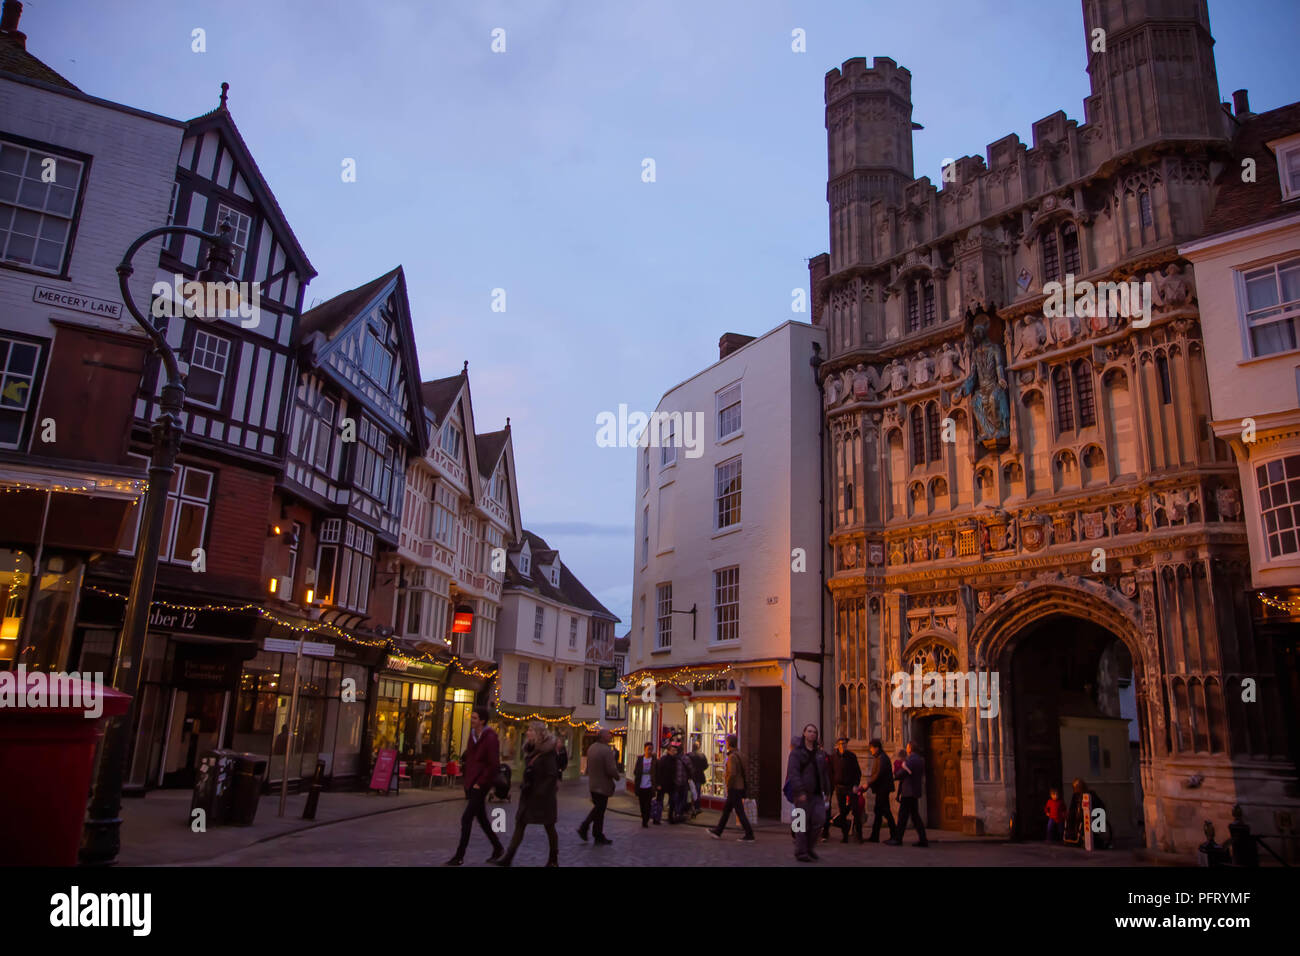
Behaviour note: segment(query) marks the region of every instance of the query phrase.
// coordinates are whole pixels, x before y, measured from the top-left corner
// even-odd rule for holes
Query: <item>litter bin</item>
[[[257,810],[262,787],[266,776],[269,762],[266,757],[253,754],[242,753],[232,755],[234,759],[234,776],[233,797],[229,819],[230,824],[247,826],[253,824]]]
[[[190,809],[190,820],[195,809],[203,809],[205,826],[220,825],[228,821],[231,811],[235,765],[238,754],[234,751],[218,749],[204,752],[197,767]]]
[[[76,866],[91,783],[97,742],[104,729],[104,720],[125,714],[131,697],[112,688],[84,680],[61,681],[66,700],[102,700],[102,712],[97,719],[87,716],[86,706],[0,706],[0,861],[8,865]],[[48,678],[21,670],[10,679],[24,681],[24,693],[31,692],[34,680]]]

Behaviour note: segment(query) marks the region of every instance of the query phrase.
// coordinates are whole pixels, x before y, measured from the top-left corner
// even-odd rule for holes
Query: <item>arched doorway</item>
[[[921,738],[926,764],[926,776],[925,787],[927,828],[960,831],[962,827],[962,809],[963,805],[961,760],[962,746],[962,729],[960,720],[956,716],[942,715],[924,719]]]
[[[1119,845],[1142,845],[1142,831],[1138,716],[1133,661],[1127,646],[1111,631],[1096,622],[1060,613],[1028,624],[1006,647],[1015,759],[1015,835],[1024,839],[1044,839],[1046,824],[1044,808],[1050,789],[1057,788],[1067,807],[1072,799],[1072,780],[1082,778],[1104,801],[1111,838]]]

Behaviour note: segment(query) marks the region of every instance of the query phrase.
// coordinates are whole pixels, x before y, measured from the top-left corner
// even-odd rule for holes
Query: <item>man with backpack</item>
[[[897,829],[890,805],[890,798],[893,788],[893,776],[891,763],[880,739],[871,739],[869,746],[871,761],[869,767],[868,788],[874,794],[873,821],[871,833],[865,842],[879,843],[882,819],[888,823],[891,840]]]
[[[470,738],[463,760],[463,785],[468,803],[462,815],[460,840],[454,856],[445,862],[449,866],[461,866],[469,842],[473,821],[477,820],[492,844],[493,852],[488,862],[494,862],[504,855],[505,849],[488,821],[485,804],[489,792],[497,778],[500,764],[499,739],[488,723],[490,712],[486,706],[480,705],[473,708],[470,718]]]

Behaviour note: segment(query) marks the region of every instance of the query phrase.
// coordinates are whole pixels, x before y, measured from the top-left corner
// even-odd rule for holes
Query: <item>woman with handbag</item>
[[[504,857],[491,861],[500,866],[510,866],[529,823],[540,824],[545,828],[549,846],[548,867],[558,866],[558,837],[555,825],[557,816],[557,797],[559,773],[556,758],[556,738],[542,721],[532,721],[528,726],[523,750],[524,766],[520,791],[520,801],[515,823],[515,831]]]

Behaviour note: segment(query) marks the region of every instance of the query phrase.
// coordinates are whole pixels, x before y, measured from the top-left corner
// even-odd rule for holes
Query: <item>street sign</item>
[[[266,638],[263,642],[264,649],[268,651],[295,654],[299,652],[299,642],[291,640],[274,638]],[[309,656],[328,657],[334,657],[334,645],[327,643],[302,641],[302,653]]]

